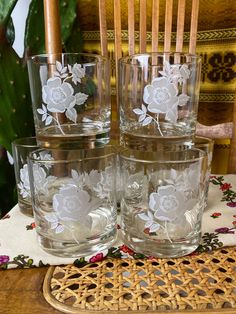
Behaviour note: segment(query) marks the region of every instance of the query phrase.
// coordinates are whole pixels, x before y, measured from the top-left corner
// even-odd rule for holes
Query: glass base
[[[155,241],[157,240],[144,239],[138,238],[131,235],[126,234],[122,234],[122,240],[124,243],[126,245],[137,253],[141,253],[147,256],[154,256],[160,258],[174,258],[184,256],[189,254],[195,251],[199,245],[201,237],[200,233],[195,236],[191,238],[186,239],[182,239],[178,241],[172,242],[165,240]]]
[[[19,208],[21,212],[22,213],[27,216],[29,217],[33,217],[33,211],[31,202],[25,201],[18,198],[18,202]]]
[[[102,146],[110,142],[110,128],[100,128],[95,125],[87,124],[73,125],[67,124],[69,125],[62,125],[61,128],[63,130],[63,134],[56,126],[47,127],[37,132],[37,142],[39,146],[44,148],[61,149],[89,149]]]
[[[191,147],[192,145],[192,140],[193,136],[192,135],[176,137],[161,137],[143,136],[138,134],[130,133],[124,132],[126,133],[121,133],[121,136],[120,141],[121,145],[135,150],[152,151],[181,151]]]
[[[89,256],[102,251],[108,249],[112,246],[116,239],[117,233],[117,229],[115,228],[109,232],[104,235],[104,234],[100,237],[94,239],[90,239],[86,241],[78,243],[74,241],[64,241],[60,240],[60,241],[53,239],[48,238],[38,233],[37,236],[41,248],[48,253],[60,257],[74,257],[76,258],[85,256]]]

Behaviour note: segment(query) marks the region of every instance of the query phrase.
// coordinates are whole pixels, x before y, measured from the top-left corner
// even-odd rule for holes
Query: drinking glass
[[[175,143],[180,144],[184,139],[188,140],[194,135],[196,126],[199,97],[200,83],[201,57],[194,55],[179,53],[145,53],[124,57],[119,60],[119,95],[121,144],[134,149],[141,149],[155,150],[164,149],[169,146],[172,151]]]
[[[40,146],[46,148],[92,148],[97,146],[101,146],[109,142],[111,108],[110,99],[110,86],[109,63],[107,59],[99,55],[78,53],[63,53],[61,54],[43,54],[30,57],[28,61],[28,69],[30,86],[36,133],[37,140]]]
[[[121,193],[121,232],[124,243],[132,249],[143,254],[160,257],[176,257],[185,255],[191,253],[198,247],[201,237],[201,222],[204,205],[204,181],[206,169],[204,165],[206,153],[198,149],[189,149],[184,151],[172,152],[144,152],[132,150],[125,148],[120,155],[121,179],[122,190]]]
[[[105,249],[110,247],[114,241],[116,236],[116,204],[115,185],[116,163],[116,155],[112,146],[82,150],[54,150],[40,149],[30,154],[28,161],[29,167],[30,181],[37,236],[41,247],[47,252],[58,256],[71,257],[88,255]]]
[[[193,147],[195,147],[202,150],[206,152],[207,157],[206,162],[206,173],[204,183],[204,201],[205,207],[207,206],[208,196],[209,186],[211,171],[212,160],[214,147],[214,140],[210,138],[198,136],[195,136],[193,139],[192,144],[193,142]]]
[[[14,168],[15,174],[16,184],[18,199],[18,204],[21,212],[28,216],[33,216],[31,198],[28,170],[27,160],[28,154],[38,148],[37,143],[35,137],[27,137],[23,138],[18,138],[12,142],[12,150],[14,162]]]

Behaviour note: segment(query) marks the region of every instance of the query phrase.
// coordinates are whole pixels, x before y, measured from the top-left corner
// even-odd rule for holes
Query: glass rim
[[[30,147],[28,148],[33,147],[37,148],[38,147],[37,140],[36,136],[31,136],[33,137],[26,137],[18,138],[12,141],[12,146],[19,147],[26,147],[24,148]]]
[[[185,52],[147,52],[143,53],[139,53],[126,56],[119,59],[119,63],[122,64],[134,66],[141,66],[141,65],[129,63],[133,60],[138,60],[138,57],[145,56],[150,56],[148,57],[157,56],[161,57],[168,56],[178,56],[191,58],[191,61],[186,61],[187,64],[192,63],[194,60],[201,61],[202,58],[200,54],[193,54]],[[154,65],[157,66],[159,65]]]
[[[64,52],[60,53],[48,53],[36,54],[28,57],[27,60],[33,63],[48,63],[46,60],[49,57],[55,57],[52,59],[56,61],[56,57],[61,56],[72,56],[76,57],[81,56],[87,57],[94,58],[94,63],[101,63],[109,61],[110,60],[106,57],[99,54],[87,53],[80,52],[82,53],[76,52]],[[91,63],[91,60],[90,62],[85,62],[81,64],[84,64]],[[40,60],[42,59],[46,59],[45,60],[45,61]]]
[[[208,137],[200,136],[196,135],[193,139],[194,140],[194,144],[203,145],[214,145],[214,141],[215,143],[214,139]]]
[[[124,160],[125,160],[147,164],[183,164],[191,162],[195,162],[203,159],[207,157],[207,153],[204,151],[198,148],[191,148],[186,150],[178,151],[163,151],[164,155],[162,153],[162,157],[160,156],[160,152],[156,151],[145,151],[145,152],[137,150],[130,149],[126,147],[126,148],[121,149],[119,153],[119,157]],[[185,154],[189,152],[193,152],[198,153],[198,156],[193,156],[191,159],[190,157],[186,159],[181,160],[176,158],[170,158],[164,159],[164,156],[168,154],[178,154],[176,155]],[[141,153],[147,156],[152,156],[157,157],[157,158],[153,160],[153,159],[136,158],[135,155],[131,155],[132,153],[138,155],[136,154]],[[125,155],[125,152],[128,152],[129,156]]]
[[[85,148],[83,149],[54,149],[40,148],[33,151],[28,155],[28,160],[29,160],[36,163],[51,164],[63,164],[61,163],[69,164],[69,163],[85,161],[92,160],[102,159],[114,156],[116,156],[116,150],[114,146],[112,145],[106,145],[106,147],[96,147],[89,150]],[[105,150],[103,154],[92,156],[78,157],[74,157],[70,159],[66,159],[64,158],[52,160],[44,159],[37,159],[34,155],[34,154],[42,152],[48,153],[52,153],[58,154],[68,152],[66,153],[81,152],[92,152],[94,153],[99,152],[99,149],[102,153],[102,150]]]

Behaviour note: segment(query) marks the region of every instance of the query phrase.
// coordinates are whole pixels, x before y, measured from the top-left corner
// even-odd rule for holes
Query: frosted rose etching
[[[198,164],[195,164],[186,169],[182,172],[178,172],[172,168],[170,171],[170,177],[165,181],[163,185],[157,187],[156,191],[150,193],[148,203],[148,209],[137,215],[144,223],[144,231],[148,230],[149,234],[156,233],[162,229],[165,233],[170,242],[171,242],[168,232],[168,224],[183,224],[186,218],[185,215],[193,209],[197,204],[199,195],[198,188],[200,177],[195,175],[197,172]],[[195,180],[192,180],[193,176]]]
[[[76,230],[80,225],[80,228],[86,228],[87,232],[92,228],[92,219],[90,213],[96,210],[104,203],[104,199],[109,202],[109,195],[112,190],[111,183],[111,175],[112,167],[108,166],[103,171],[93,170],[86,172],[79,173],[74,169],[71,170],[71,177],[59,189],[52,197],[52,206],[53,212],[45,214],[45,218],[50,224],[55,233],[60,233],[64,231],[70,232],[74,236],[75,241],[79,243],[79,241],[76,237]]]
[[[42,97],[43,99],[42,108],[37,109],[37,111],[41,116],[41,120],[44,121],[45,125],[50,125],[54,121],[56,122],[62,134],[65,134],[61,127],[57,114],[64,113],[67,118],[76,124],[77,118],[77,112],[74,106],[81,106],[87,101],[88,95],[84,93],[75,91],[78,87],[82,80],[85,76],[85,69],[79,64],[75,63],[73,66],[69,65],[64,66],[58,61],[56,61],[56,70],[53,74],[47,81],[46,85],[42,86]]]
[[[30,198],[31,198],[30,186],[29,177],[29,172],[28,165],[24,164],[22,168],[20,170],[20,183],[18,183],[18,187],[20,191],[20,193],[23,199]],[[47,177],[46,173],[43,167],[38,166],[34,166],[34,172],[35,188],[39,190],[40,189],[47,189],[48,184],[53,181],[55,177],[51,176]],[[53,160],[53,158],[50,154],[46,153],[40,152],[38,158],[35,153],[33,155],[35,159],[43,159],[48,161]],[[46,168],[50,168],[50,162],[46,167]]]
[[[54,212],[49,214],[45,215],[46,220],[51,223],[51,229],[55,230],[55,233],[60,233],[67,229],[73,231],[71,227],[73,223],[79,222],[91,228],[91,220],[88,214],[93,210],[96,205],[96,201],[90,197],[88,192],[75,186],[68,184],[60,189],[58,193],[53,195],[53,208]]]
[[[28,166],[26,163],[20,170],[20,183],[18,183],[18,187],[21,195],[23,199],[29,198],[31,197],[30,190],[29,176],[28,171]]]
[[[179,65],[181,64],[170,65],[169,61],[164,61],[163,71],[158,71],[162,76],[154,78],[151,83],[145,86],[143,96],[143,102],[141,108],[137,108],[133,109],[134,113],[139,116],[138,120],[141,124],[143,126],[149,125],[151,123],[155,123],[160,134],[163,136],[163,134],[160,128],[159,119],[159,114],[164,114],[165,120],[176,124],[178,117],[178,106],[185,106],[190,98],[187,94],[182,91],[185,89],[179,87],[183,86],[190,77],[190,71],[188,68],[187,64]]]

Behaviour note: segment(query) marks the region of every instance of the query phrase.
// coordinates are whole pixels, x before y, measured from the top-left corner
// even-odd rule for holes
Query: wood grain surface
[[[0,271],[0,314],[31,314],[38,313],[36,314],[57,313],[62,313],[56,310],[49,305],[44,298],[42,288],[44,278],[48,268],[47,267],[43,268],[24,269],[20,269],[6,270]]]

